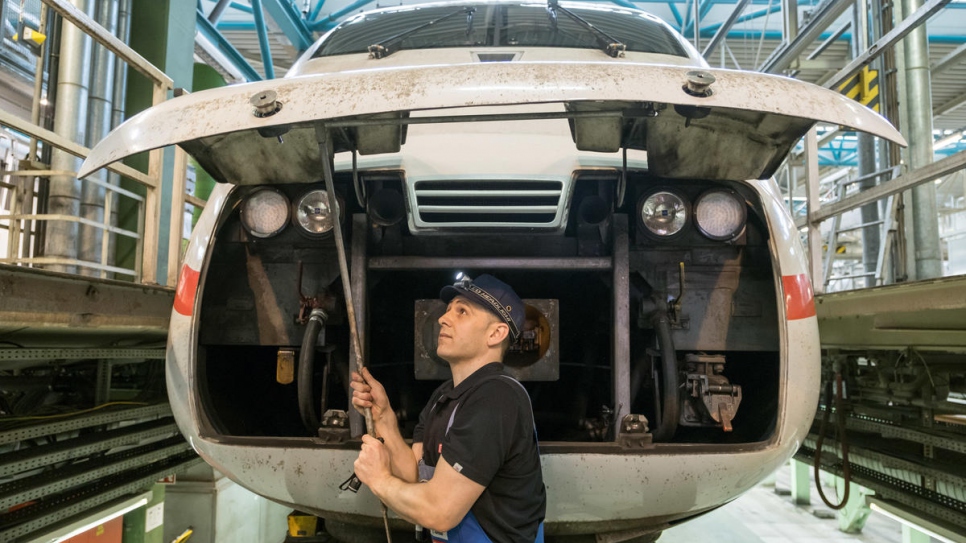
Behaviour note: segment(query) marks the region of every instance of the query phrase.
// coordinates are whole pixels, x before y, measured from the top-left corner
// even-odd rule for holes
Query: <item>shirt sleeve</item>
[[[509,387],[516,385],[496,379],[481,385],[466,396],[459,406],[452,425],[443,442],[442,457],[457,471],[482,486],[488,486],[508,457],[515,439],[521,438],[520,427],[521,410],[520,399]]]

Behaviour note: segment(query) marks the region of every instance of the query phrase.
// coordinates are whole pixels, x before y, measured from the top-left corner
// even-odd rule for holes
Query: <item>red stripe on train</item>
[[[193,312],[193,307],[200,275],[199,271],[194,270],[185,263],[181,270],[177,286],[174,307],[175,311],[185,316],[191,316]]]
[[[813,292],[809,278],[804,274],[796,275],[782,276],[782,284],[785,300],[786,316],[788,320],[795,320],[813,317],[816,315]]]

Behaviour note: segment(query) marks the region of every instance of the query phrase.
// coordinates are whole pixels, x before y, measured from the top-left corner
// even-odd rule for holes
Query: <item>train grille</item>
[[[426,227],[460,226],[515,227],[554,227],[558,225],[561,212],[561,201],[564,185],[560,180],[426,180],[415,182],[413,189],[418,224]]]

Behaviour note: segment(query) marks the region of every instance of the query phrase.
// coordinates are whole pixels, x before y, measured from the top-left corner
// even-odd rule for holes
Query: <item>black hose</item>
[[[654,319],[662,361],[662,390],[663,394],[660,425],[653,433],[654,442],[669,441],[676,431],[680,415],[679,380],[676,355],[671,334],[670,324],[665,316],[662,315]]]
[[[315,403],[313,399],[313,392],[314,362],[316,351],[316,345],[323,326],[324,313],[320,314],[314,310],[306,326],[300,351],[297,384],[297,390],[299,410],[303,423],[310,433],[316,434],[320,425],[318,416],[315,411]]]
[[[844,483],[844,491],[839,504],[833,504],[825,494],[821,485],[820,472],[822,452],[826,429],[832,409],[832,380],[826,381],[825,392],[825,406],[816,443],[813,468],[815,484],[821,499],[828,507],[834,510],[841,510],[848,502],[850,493],[851,479],[849,456],[849,448],[846,433],[846,421],[842,395],[843,385],[841,373],[835,372],[835,393],[834,400],[836,415],[837,436],[841,446],[842,456],[842,476]]]

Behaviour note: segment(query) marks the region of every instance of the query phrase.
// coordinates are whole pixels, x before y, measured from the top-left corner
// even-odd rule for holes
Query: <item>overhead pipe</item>
[[[305,18],[307,22],[311,22],[315,20],[318,16],[322,8],[325,4],[325,0],[316,0],[315,4]]]
[[[728,33],[736,22],[738,18],[751,0],[739,0],[725,21],[718,29],[702,53],[702,56],[707,60],[717,47],[722,42],[726,39]]]
[[[111,123],[112,130],[124,122],[126,114],[124,110],[126,98],[128,68],[125,62],[115,62],[114,66]],[[116,36],[125,43],[130,43],[130,24],[132,0],[118,0],[117,29]],[[108,238],[107,252],[109,265],[114,265],[115,261],[117,235],[110,234]],[[112,226],[118,226],[118,203],[115,199],[112,206],[108,223]],[[120,186],[121,178],[119,174],[112,172],[108,172],[108,183],[113,186]]]
[[[87,140],[86,127],[90,78],[90,65],[93,39],[73,24],[62,24],[56,102],[54,116],[54,132],[84,146]],[[80,211],[81,184],[75,176],[51,176],[47,201],[47,213],[78,216]],[[46,228],[44,256],[77,259],[78,223],[70,221],[48,221]],[[54,150],[51,156],[51,169],[57,171],[78,171],[81,160],[64,151]],[[94,0],[75,0],[76,8],[93,18]],[[70,273],[75,273],[76,266],[52,265],[48,269]]]
[[[91,68],[91,84],[89,92],[89,113],[87,119],[87,146],[92,148],[111,131],[112,105],[114,90],[116,55],[106,47],[98,43],[93,43],[93,60]],[[104,187],[86,179],[82,183],[80,210],[80,217],[99,223],[103,223],[107,193]],[[86,225],[79,225],[79,259],[91,262],[100,262],[102,250],[105,245],[105,234],[110,235],[106,230]],[[112,0],[97,0],[95,21],[113,35],[117,33],[118,2]],[[103,170],[91,177],[103,182],[107,182],[107,171]],[[79,271],[85,275],[99,275],[97,270],[85,268]]]
[[[909,166],[912,171],[933,163],[933,119],[927,35],[925,26],[920,24],[907,35],[903,43],[905,65],[906,95],[915,98],[904,100],[907,109],[908,129],[907,133]],[[915,258],[915,280],[923,280],[942,276],[942,259],[938,228],[935,183],[923,183],[912,190],[913,247]],[[919,0],[902,0],[901,5],[903,19],[912,16],[922,4]]]
[[[216,25],[224,12],[227,8],[231,2],[231,0],[218,0],[218,1],[210,13],[207,18],[209,22]]]
[[[261,0],[251,0],[253,15],[259,42],[260,49],[264,72],[266,79],[275,79],[274,69],[267,30]]]

